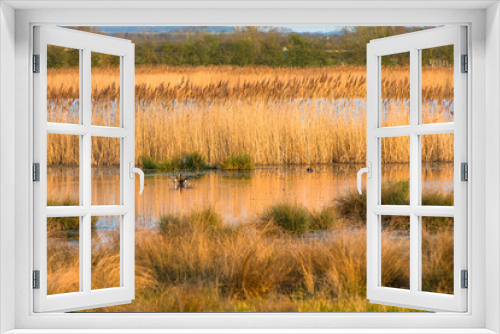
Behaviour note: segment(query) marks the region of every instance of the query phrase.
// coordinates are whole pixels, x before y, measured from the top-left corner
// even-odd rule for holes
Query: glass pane
[[[421,135],[422,159],[422,205],[437,206],[454,206],[454,134],[450,133],[449,134]]]
[[[405,126],[410,124],[410,69],[409,65],[410,55],[409,51],[404,53],[381,56],[381,104],[380,108],[381,116],[381,127],[398,126]]]
[[[92,157],[92,196],[91,205],[120,205],[120,138],[96,137],[92,137],[91,145]]]
[[[422,124],[449,122],[454,122],[454,50],[453,45],[439,47],[421,50],[422,68],[421,78],[422,100]]]
[[[120,234],[121,216],[100,216],[98,217],[92,217],[93,223],[95,220],[95,227],[92,234],[92,253],[91,284],[93,290],[116,287],[120,287]]]
[[[409,136],[395,137],[381,138],[381,205],[410,205],[409,194],[409,187],[410,171],[409,167],[410,157],[409,153],[410,149],[410,139]]]
[[[92,95],[92,111],[91,124],[98,126],[120,127],[120,57],[118,56],[92,52],[91,57],[91,73]]]
[[[80,50],[51,45],[47,45],[47,121],[51,122],[79,124],[79,89],[80,83],[79,64]]]
[[[80,138],[76,135],[52,134],[47,134],[47,206],[76,206],[80,205],[80,190],[79,183],[80,175],[79,164],[80,154],[79,150],[80,146]]]
[[[52,218],[47,218],[47,294],[49,295],[73,292],[78,292],[80,288],[79,284],[79,230],[81,219],[80,217],[54,217]]]
[[[410,285],[410,217],[406,216],[381,216],[381,221],[382,225],[381,230],[381,286],[404,289],[409,289]]]
[[[450,294],[454,294],[454,219],[447,217],[421,217],[422,235],[422,291]]]

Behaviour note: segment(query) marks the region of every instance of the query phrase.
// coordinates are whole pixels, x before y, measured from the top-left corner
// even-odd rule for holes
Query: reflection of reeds
[[[341,227],[331,230],[332,236],[321,238],[316,237],[298,238],[286,233],[271,233],[273,226],[265,223],[230,226],[208,223],[212,216],[201,212],[169,220],[162,229],[138,231],[136,238],[136,298],[131,304],[100,309],[113,312],[246,311],[396,311],[403,310],[398,308],[370,305],[366,298],[366,235],[363,226],[356,229]],[[52,259],[59,259],[57,263],[49,262],[51,275],[49,291],[53,292],[70,287],[78,274],[78,251],[72,253],[53,243],[49,247]],[[424,272],[424,278],[433,284],[432,288],[444,290],[449,286],[437,270],[450,267],[447,257],[428,251],[425,256],[428,264]],[[94,271],[117,273],[118,262],[109,262],[109,254],[116,254],[114,247],[97,249],[93,262]],[[386,243],[386,261],[396,263],[407,246],[409,240],[402,238]],[[384,279],[389,282],[407,280],[409,270],[405,265],[393,268]],[[429,250],[438,247],[448,253],[453,246],[453,240],[437,231],[438,237]],[[110,282],[93,282],[93,286],[100,287],[109,286]],[[64,262],[59,261],[62,256],[68,257]]]
[[[364,162],[366,152],[366,95],[365,68],[355,67],[307,68],[303,69],[291,68],[274,69],[263,67],[249,68],[219,67],[137,67],[136,72],[136,158],[147,156],[159,161],[167,161],[185,152],[197,151],[203,154],[211,165],[223,163],[229,156],[239,152],[251,152],[254,164],[317,163],[339,162],[344,163]],[[76,104],[78,79],[76,69],[50,69],[48,77],[49,121],[68,122]],[[422,94],[430,103],[423,103],[424,121],[448,121],[450,116],[449,98],[453,96],[449,80],[451,70],[447,68],[424,69],[427,74]],[[119,116],[114,114],[119,104],[115,68],[102,68],[93,84],[99,89],[94,89],[93,124],[119,125]],[[407,91],[401,88],[407,80],[405,68],[395,68],[383,84],[389,102],[385,104],[385,122],[392,125],[405,124],[408,114]],[[74,158],[55,156],[56,152],[53,148],[49,153],[49,164],[75,164]],[[435,137],[433,147],[450,148],[449,138]],[[94,160],[95,165],[116,164],[115,157],[107,157],[105,152],[101,159]],[[438,156],[441,162],[452,162],[451,152],[445,150]],[[423,151],[424,162],[431,162],[436,156]],[[69,145],[65,141],[57,145]]]

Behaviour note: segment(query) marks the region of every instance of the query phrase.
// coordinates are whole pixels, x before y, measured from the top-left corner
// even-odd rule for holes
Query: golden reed
[[[186,152],[198,151],[203,154],[209,164],[221,163],[231,154],[246,152],[251,154],[256,164],[362,163],[366,159],[366,67],[284,68],[254,67],[244,68],[227,66],[197,67],[140,66],[136,68],[136,159],[140,162],[141,157],[148,156],[158,161],[165,161]],[[79,85],[78,70],[73,68],[49,69],[48,82],[48,121],[78,123],[78,117],[73,116],[79,105],[78,96]],[[430,123],[450,121],[453,92],[453,72],[451,68],[431,68],[424,68],[422,88],[424,122]],[[118,126],[120,121],[119,111],[119,73],[116,67],[94,69],[92,73],[92,125]],[[389,126],[409,124],[409,88],[408,67],[392,67],[383,71],[382,90],[384,116],[383,124]],[[422,155],[424,162],[453,162],[453,135],[434,135],[425,137]],[[63,135],[52,135],[48,143],[48,165],[75,165],[76,140]],[[105,150],[92,155],[94,165],[118,164],[119,142],[103,138],[93,140],[93,151]],[[388,162],[403,162],[405,153],[409,148],[403,139],[391,147],[391,154],[384,160]]]

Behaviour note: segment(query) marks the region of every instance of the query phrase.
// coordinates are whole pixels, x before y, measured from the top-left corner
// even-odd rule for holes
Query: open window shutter
[[[93,308],[128,303],[134,298],[134,239],[135,223],[134,200],[135,196],[134,165],[134,44],[126,40],[57,27],[37,26],[34,30],[33,85],[34,99],[34,182],[34,265],[33,278],[34,312],[60,312]],[[76,141],[79,175],[77,183],[79,187],[79,203],[70,203],[70,206],[47,206],[47,138],[53,134],[69,136]],[[79,60],[79,96],[75,103],[75,124],[65,121],[48,122],[47,110],[54,101],[48,98],[47,85],[48,64],[47,49],[54,47],[62,47],[64,51],[72,51]],[[75,232],[80,236],[73,242],[78,249],[77,255],[79,271],[71,273],[78,278],[73,291],[59,291],[53,282],[48,282],[51,278],[48,266],[48,249],[54,242],[48,235],[50,221],[59,218],[70,217],[78,226]],[[114,56],[118,61],[114,66],[120,74],[118,101],[112,102],[120,108],[120,115],[115,124],[93,124],[93,103],[100,103],[92,97],[91,74],[93,52]],[[119,236],[119,268],[114,271],[119,271],[119,279],[109,288],[93,287],[92,278],[92,243],[94,232],[92,228],[99,216],[112,216],[117,217],[116,231]],[[91,168],[93,153],[92,140],[114,139],[119,148],[120,176],[119,198],[114,205],[93,205]],[[64,82],[60,86],[62,91],[54,94],[64,100]],[[48,289],[48,283],[52,283],[52,291]]]
[[[373,303],[433,311],[455,311],[462,312],[467,310],[467,289],[463,286],[467,268],[467,182],[463,180],[461,165],[467,162],[467,127],[466,123],[467,81],[466,45],[466,27],[453,26],[433,29],[390,37],[371,41],[367,46],[367,160],[370,174],[367,180],[367,298]],[[424,189],[422,185],[422,136],[440,134],[453,134],[454,140],[453,175],[454,206],[439,206],[423,205],[422,194]],[[453,56],[448,67],[452,66],[454,95],[448,100],[436,99],[437,103],[446,104],[451,110],[452,118],[431,124],[424,122],[422,116],[423,103],[434,103],[422,95],[422,50],[444,46],[453,46]],[[423,282],[427,277],[423,267],[426,245],[423,241],[423,222],[429,217],[448,217],[453,220],[453,230],[451,234],[453,241],[453,255],[449,261],[453,261],[452,270],[444,275],[452,275],[449,291],[432,290]],[[395,103],[409,103],[409,116],[408,125],[387,126],[384,117],[388,117],[387,100],[382,98],[382,56],[409,53],[410,76],[409,85],[410,101],[400,101]],[[382,159],[382,140],[389,138],[405,137],[409,140],[409,205],[383,205],[381,193],[384,186],[382,179],[384,165]],[[398,242],[399,238],[409,238],[409,286],[401,287],[387,286],[383,279],[390,267],[384,268],[382,247],[384,242]],[[387,233],[386,221],[397,215],[409,223],[406,233],[394,234],[388,239],[383,236]]]

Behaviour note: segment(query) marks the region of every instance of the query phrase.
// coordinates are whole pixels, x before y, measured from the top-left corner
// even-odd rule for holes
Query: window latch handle
[[[129,177],[132,179],[134,179],[135,174],[139,174],[140,178],[140,190],[139,194],[142,195],[144,188],[144,172],[139,168],[134,167],[134,163],[133,161],[129,163]]]
[[[367,162],[367,167],[363,168],[360,169],[357,173],[357,187],[359,194],[362,194],[361,183],[361,178],[363,173],[367,173],[367,178],[370,179],[371,179],[372,174],[371,171],[371,162]]]

